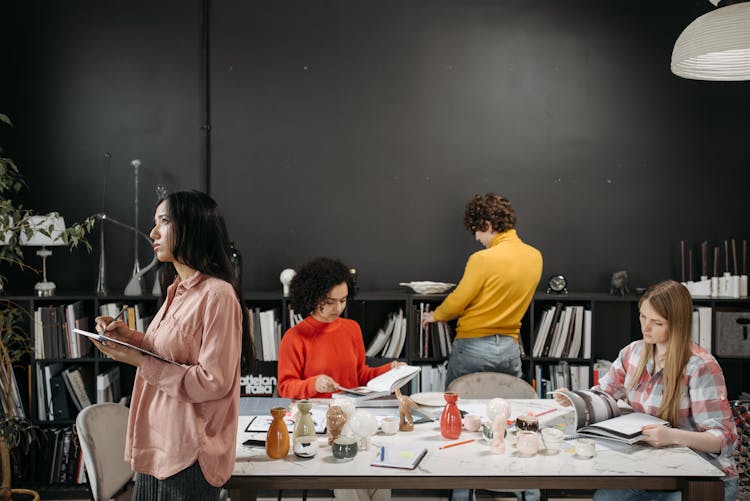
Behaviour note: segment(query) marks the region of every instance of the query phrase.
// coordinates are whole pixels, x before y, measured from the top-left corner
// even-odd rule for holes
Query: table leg
[[[724,490],[723,481],[719,478],[708,479],[704,478],[685,478],[680,480],[683,501],[724,500]]]

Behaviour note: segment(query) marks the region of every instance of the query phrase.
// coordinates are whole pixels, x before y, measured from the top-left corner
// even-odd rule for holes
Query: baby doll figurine
[[[395,392],[399,401],[399,408],[400,418],[399,431],[413,431],[414,427],[413,422],[413,418],[411,414],[411,409],[418,409],[417,404],[409,397],[401,394],[400,389],[396,389]]]
[[[493,434],[491,446],[491,452],[495,454],[503,454],[505,451],[505,444],[506,424],[507,416],[504,410],[496,414],[492,424]]]
[[[326,423],[328,434],[328,444],[332,445],[334,439],[340,436],[342,429],[347,421],[347,417],[342,408],[334,405],[329,408],[326,414]]]

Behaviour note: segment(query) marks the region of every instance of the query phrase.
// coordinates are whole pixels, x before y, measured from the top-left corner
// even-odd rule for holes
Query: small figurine
[[[491,452],[495,454],[503,454],[505,451],[505,445],[506,425],[507,415],[504,410],[495,415],[492,425],[492,435]]]
[[[347,420],[347,416],[341,407],[334,405],[329,408],[326,414],[326,423],[328,435],[328,444],[331,445],[336,438],[340,436],[342,430]]]
[[[617,271],[612,274],[611,283],[610,295],[615,295],[624,296],[629,294],[629,276],[627,271],[623,270],[621,271]]]
[[[408,396],[401,395],[400,389],[396,389],[395,392],[399,401],[399,408],[400,418],[399,431],[413,431],[414,427],[413,422],[413,418],[411,414],[411,409],[418,409],[417,404]]]

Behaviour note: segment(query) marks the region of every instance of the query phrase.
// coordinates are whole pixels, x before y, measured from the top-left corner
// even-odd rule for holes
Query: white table
[[[359,452],[353,460],[342,463],[333,458],[330,447],[321,435],[319,454],[310,459],[298,459],[292,452],[283,460],[269,460],[263,448],[250,448],[240,445],[252,435],[244,432],[248,419],[240,416],[237,456],[234,472],[228,486],[232,500],[254,501],[258,489],[400,488],[407,489],[451,489],[455,488],[512,489],[576,489],[625,488],[683,490],[683,500],[723,499],[722,472],[688,448],[654,448],[647,446],[626,446],[603,441],[595,457],[590,459],[578,459],[571,447],[565,447],[556,455],[539,454],[533,457],[521,457],[509,442],[504,454],[492,454],[489,442],[483,440],[478,432],[463,432],[458,441],[476,437],[476,442],[441,450],[439,446],[454,442],[441,437],[438,422],[416,425],[414,432],[400,432],[394,436],[375,435],[372,440],[376,445],[400,442],[427,447],[428,453],[414,471],[372,467],[369,460],[376,454],[375,447]],[[551,400],[512,400],[513,416],[555,407],[557,411],[539,417],[541,427],[572,421],[571,408],[561,408]],[[459,401],[459,406],[470,411],[484,408],[481,401]]]

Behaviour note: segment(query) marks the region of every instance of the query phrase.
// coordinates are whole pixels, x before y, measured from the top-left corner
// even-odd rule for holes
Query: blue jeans
[[[464,489],[454,489],[451,493],[449,501],[476,501],[476,493],[474,490]],[[541,497],[540,490],[536,489],[531,490],[521,491],[514,491],[513,493],[518,501],[539,501]]]
[[[651,491],[627,489],[597,490],[593,497],[593,501],[681,501],[682,497],[680,491]],[[730,479],[724,480],[724,501],[735,501],[738,488],[738,476]]]
[[[499,335],[494,335],[477,338],[458,338],[453,341],[452,348],[447,367],[446,386],[459,376],[476,372],[499,372],[508,374],[518,377],[522,376],[520,352],[519,346],[511,336]]]

